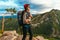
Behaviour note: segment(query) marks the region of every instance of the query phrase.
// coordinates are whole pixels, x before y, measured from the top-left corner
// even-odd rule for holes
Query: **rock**
[[[14,40],[18,37],[15,36],[7,36],[6,40]]]
[[[7,36],[11,35],[13,36],[17,36],[19,35],[15,32],[17,31],[4,31],[3,34],[3,36]]]
[[[19,35],[16,39],[17,40],[22,40],[23,35]]]
[[[19,35],[15,32],[17,31],[5,31],[4,33],[3,31],[2,37],[1,35],[0,40],[22,40],[23,36],[24,35]],[[38,37],[33,37],[32,40],[44,40],[44,37],[40,36],[36,36]],[[29,40],[29,35],[27,35],[26,38],[26,40]]]
[[[32,40],[37,40],[34,36]]]
[[[39,40],[44,40],[44,37],[40,36],[37,36],[36,39]]]
[[[21,36],[18,36],[16,40],[22,40],[23,35],[19,35]],[[29,36],[28,37],[27,35],[26,40],[29,40]],[[32,40],[37,40],[34,36]]]
[[[0,37],[0,40],[4,40],[8,37],[4,36],[2,37]]]
[[[16,40],[16,39],[18,35],[16,32],[17,31],[4,31],[1,37],[0,36],[0,40]]]
[[[14,40],[18,37],[14,36],[4,36],[0,38],[0,40]]]

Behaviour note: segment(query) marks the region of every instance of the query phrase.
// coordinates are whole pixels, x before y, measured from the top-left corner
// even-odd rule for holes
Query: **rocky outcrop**
[[[23,35],[19,35],[15,32],[17,31],[5,31],[4,33],[3,31],[2,37],[1,35],[0,40],[22,40]],[[32,40],[44,40],[44,37],[40,36],[36,36],[35,38],[34,36]],[[29,35],[27,35],[26,40],[29,40]]]
[[[10,35],[14,36],[18,36],[19,35],[15,32],[17,31],[4,31],[2,36],[10,36]]]
[[[15,40],[17,38],[18,34],[17,35],[16,31],[4,31],[1,37],[0,36],[0,40]]]

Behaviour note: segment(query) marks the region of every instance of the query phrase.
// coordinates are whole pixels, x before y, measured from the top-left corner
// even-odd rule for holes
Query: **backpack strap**
[[[21,22],[22,20],[22,25],[23,23],[23,16],[25,12],[26,11],[22,11],[21,20],[22,18]]]

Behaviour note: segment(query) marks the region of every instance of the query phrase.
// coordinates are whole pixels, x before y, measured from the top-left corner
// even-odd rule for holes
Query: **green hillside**
[[[33,29],[37,29],[35,31],[36,34],[40,34],[50,37],[54,37],[59,36],[60,32],[59,33],[60,29],[60,26],[59,28],[60,24],[60,12],[59,14],[60,10],[56,10],[52,9],[50,12],[46,12],[46,13],[35,16],[32,20],[32,23],[38,26]],[[33,26],[34,26],[34,25],[33,24]]]

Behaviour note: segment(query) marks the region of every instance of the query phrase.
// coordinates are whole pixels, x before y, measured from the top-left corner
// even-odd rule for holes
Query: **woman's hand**
[[[28,24],[32,23],[31,22],[30,19],[26,19],[25,23],[26,22]]]

